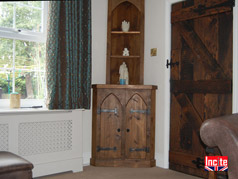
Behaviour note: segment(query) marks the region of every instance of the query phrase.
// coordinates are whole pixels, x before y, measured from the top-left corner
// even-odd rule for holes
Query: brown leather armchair
[[[32,179],[32,174],[33,164],[26,160],[12,153],[3,151],[0,151],[0,179]]]
[[[218,147],[221,152],[223,156],[228,156],[228,175],[229,179],[237,179],[238,177],[238,114],[231,114],[233,115],[229,115],[215,118],[206,120],[202,125],[200,129],[200,135],[203,142],[209,147]]]

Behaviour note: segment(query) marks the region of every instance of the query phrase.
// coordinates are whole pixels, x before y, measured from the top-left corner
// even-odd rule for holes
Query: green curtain
[[[90,108],[91,90],[91,0],[76,0],[74,1],[50,1],[49,4],[48,32],[47,36],[46,51],[46,73],[47,79],[48,101],[48,109],[76,109],[81,108],[88,109]]]

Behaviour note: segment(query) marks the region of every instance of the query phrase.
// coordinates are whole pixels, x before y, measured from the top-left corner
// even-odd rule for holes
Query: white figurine
[[[123,52],[123,56],[129,56],[129,50],[126,48],[124,48]]]
[[[125,19],[122,23],[121,27],[123,32],[128,32],[130,27],[130,22],[126,22]]]
[[[125,62],[124,61],[122,65],[120,65],[119,72],[120,75],[119,80],[124,79],[125,79],[125,84],[128,85],[129,83],[129,76],[128,69]]]

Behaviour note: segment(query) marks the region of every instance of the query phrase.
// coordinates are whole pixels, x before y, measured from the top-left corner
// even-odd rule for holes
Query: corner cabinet
[[[122,63],[125,62],[128,68],[129,76],[129,84],[134,85],[143,84],[144,70],[144,0],[108,0],[108,23],[107,46],[107,65],[106,84],[119,84],[119,68]],[[123,32],[121,26],[124,20],[130,23],[130,27],[128,32]],[[123,49],[126,48],[129,50],[129,56],[123,56]]]
[[[156,86],[146,85],[93,85],[93,112],[92,145],[92,157],[90,161],[91,165],[98,166],[107,166],[118,167],[122,166],[131,167],[150,167],[155,166],[154,154],[155,142],[155,94]]]

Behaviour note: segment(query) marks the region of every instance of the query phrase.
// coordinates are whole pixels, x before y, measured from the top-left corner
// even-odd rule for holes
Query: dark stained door
[[[233,1],[229,0],[190,0],[172,5],[172,50],[171,54],[173,63],[179,62],[179,65],[174,65],[171,69],[171,104],[170,127],[170,146],[169,159],[170,169],[172,169],[186,173],[203,177],[207,177],[208,172],[205,172],[203,166],[199,164],[203,161],[205,155],[205,147],[200,140],[199,131],[202,122],[207,119],[232,113],[232,41],[233,25],[232,27],[233,16],[232,9],[233,5]]]

